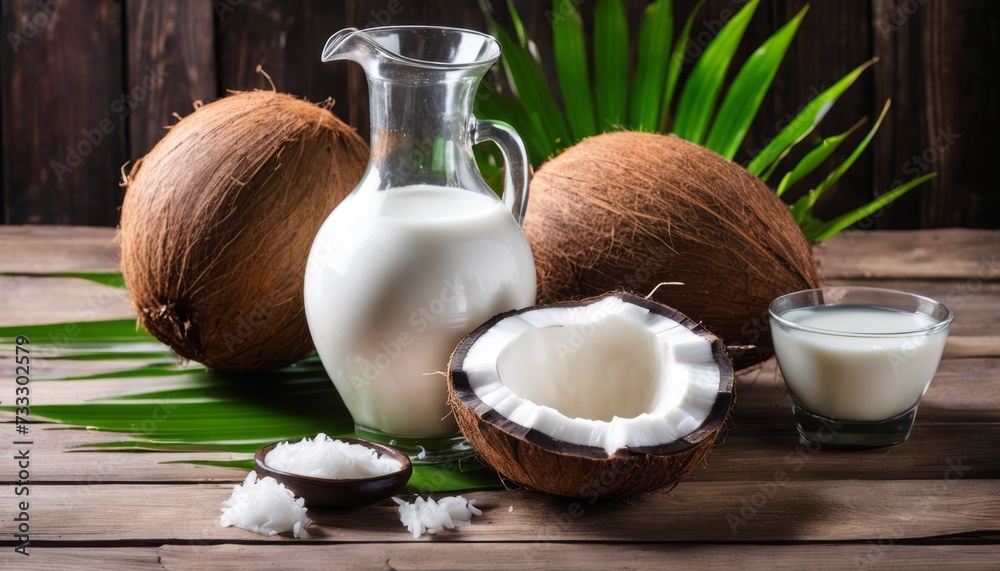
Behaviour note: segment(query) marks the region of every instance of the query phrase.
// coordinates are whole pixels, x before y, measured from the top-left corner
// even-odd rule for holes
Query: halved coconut
[[[625,498],[675,483],[688,474],[707,454],[719,434],[733,401],[733,369],[721,340],[672,308],[629,294],[615,293],[580,301],[537,306],[498,315],[465,338],[453,354],[449,367],[450,400],[460,429],[482,458],[510,480],[532,489],[561,496],[604,499]]]

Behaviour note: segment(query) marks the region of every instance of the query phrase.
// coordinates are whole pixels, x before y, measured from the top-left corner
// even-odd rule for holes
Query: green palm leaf
[[[827,176],[815,189],[804,195],[791,206],[791,213],[796,220],[811,212],[818,199],[830,188],[848,171],[870,142],[879,128],[890,107],[891,102],[887,101],[880,115],[870,130],[847,159]]]
[[[595,65],[594,70],[594,81],[598,118],[598,130],[607,131],[618,126],[624,126],[627,119],[628,85],[628,47],[629,36],[624,6],[621,0],[598,0],[595,10],[593,44]],[[567,97],[574,97],[571,92]]]
[[[825,240],[848,228],[859,221],[874,214],[900,197],[915,187],[936,177],[937,173],[930,173],[908,182],[882,195],[870,203],[822,224],[806,233],[807,240],[814,243]]]
[[[781,197],[787,189],[819,167],[840,145],[844,140],[864,124],[866,120],[862,119],[844,133],[826,138],[799,161],[794,168],[783,177],[776,189],[776,194]]]
[[[760,0],[751,0],[725,25],[705,50],[694,66],[682,92],[677,112],[674,133],[682,138],[698,144],[703,142],[714,112],[715,106],[731,61]]]
[[[170,382],[175,388],[142,392],[142,378],[129,379],[137,388],[137,392],[116,397],[68,404],[38,404],[31,407],[32,417],[108,432],[130,434],[129,440],[111,440],[82,447],[76,453],[108,451],[148,451],[175,452],[179,457],[176,462],[199,463],[246,469],[246,460],[224,461],[189,459],[185,453],[210,452],[250,453],[269,443],[281,440],[294,440],[324,432],[335,437],[353,436],[354,425],[349,413],[317,359],[312,357],[292,367],[268,373],[223,373],[206,371],[199,365],[168,369],[178,373]],[[421,492],[443,492],[472,489],[495,489],[501,485],[496,473],[475,461],[466,461],[459,464],[415,466],[409,488]],[[163,363],[154,363],[129,370],[78,378],[114,380],[132,376],[145,377],[158,370],[168,370]],[[130,346],[115,345],[118,334],[110,328],[111,337],[100,337],[100,328],[85,323],[74,323],[77,329],[88,332],[88,340],[113,350]],[[57,381],[35,378],[32,383],[66,383],[91,381],[65,379]],[[52,349],[34,341],[33,348]],[[15,407],[3,406],[0,410],[13,412]]]
[[[670,67],[663,64],[671,58],[673,17],[671,0],[656,0],[647,7],[644,13],[639,36],[638,57],[632,88],[630,123],[633,129],[644,131],[655,131],[659,128],[666,76]]]
[[[747,166],[747,170],[758,177],[770,167],[770,172],[789,153],[794,146],[812,132],[843,93],[854,83],[864,70],[876,62],[878,58],[873,58],[853,70],[806,104],[802,111],[797,114],[788,125],[757,154]],[[762,180],[767,180],[768,176],[762,176]]]
[[[73,323],[61,323],[38,325],[0,327],[0,343],[12,343],[20,336],[27,337],[34,344],[46,343],[67,346],[96,343],[137,343],[155,341],[155,339],[141,328],[134,318],[113,320]]]
[[[737,75],[729,89],[714,122],[705,146],[730,160],[734,158],[744,140],[770,86],[778,70],[808,8],[807,6],[769,38],[750,56]]]
[[[519,45],[527,49],[529,40],[526,33],[522,20],[516,7],[516,3],[512,0],[507,0],[507,8],[513,24],[515,32]]]
[[[556,104],[549,89],[547,82],[541,70],[528,52],[522,47],[500,27],[493,23],[493,31],[503,48],[501,58],[511,88],[520,101],[530,121],[544,132],[547,150],[546,156],[551,156],[556,150],[567,146],[571,138],[564,116]]]
[[[553,0],[553,52],[561,91],[564,95],[563,105],[573,134],[574,142],[593,135],[597,132],[585,46],[582,20],[575,6],[566,0]]]
[[[477,96],[475,107],[476,116],[507,122],[516,129],[525,145],[531,159],[533,166],[538,166],[548,158],[554,154],[556,149],[548,135],[539,113],[530,114],[521,100],[503,97],[496,91],[489,91]],[[479,164],[484,173],[494,173],[499,172],[499,151],[482,151],[482,155],[487,162],[480,161]],[[491,169],[488,160],[491,155],[497,167]]]
[[[801,24],[808,6],[772,34],[740,67],[716,112],[716,107],[734,56],[760,1],[751,0],[730,19],[697,58],[675,104],[681,70],[685,63],[693,22],[705,0],[699,0],[670,48],[672,23],[671,0],[652,0],[644,11],[638,35],[634,76],[629,95],[628,72],[629,33],[622,0],[598,0],[594,9],[593,62],[589,68],[582,53],[584,41],[577,4],[554,0],[555,13],[564,12],[553,24],[555,63],[569,122],[555,108],[545,87],[539,63],[526,70],[531,58],[522,45],[532,45],[529,39],[518,46],[525,55],[510,57],[517,69],[511,69],[509,60],[502,61],[516,97],[482,105],[487,115],[505,119],[522,133],[535,167],[591,131],[590,109],[596,109],[596,133],[618,128],[666,131],[669,124],[676,135],[714,150],[731,161],[736,155]],[[766,182],[794,148],[812,134],[834,104],[877,58],[873,58],[854,69],[808,102],[770,142],[750,160],[747,170]],[[827,238],[833,228],[844,228],[873,208],[882,207],[904,191],[897,189],[843,217],[825,223],[811,215],[816,201],[843,176],[867,147],[878,127],[878,122],[853,153],[820,184],[790,207],[805,236],[811,240]],[[775,192],[782,197],[788,189],[821,166],[859,125],[844,133],[821,140],[779,182]],[[498,28],[494,31],[505,47],[513,41]],[[589,70],[593,73],[593,98],[586,88]],[[486,0],[480,0],[491,26],[495,27]],[[511,4],[512,18],[519,31],[524,27]],[[490,155],[478,153],[479,160],[496,161]],[[527,95],[521,93],[523,84],[531,88]],[[919,184],[915,182],[901,187],[907,190]]]
[[[39,274],[40,273],[20,272],[0,272],[0,276],[33,277],[71,278],[88,280],[99,284],[106,285],[118,288],[124,288],[125,286],[121,272],[59,272]]]
[[[668,67],[661,114],[659,122],[660,127],[665,129],[670,110],[673,104],[673,99],[686,51],[691,29],[695,18],[706,0],[699,0],[687,19],[683,28],[675,43]]]

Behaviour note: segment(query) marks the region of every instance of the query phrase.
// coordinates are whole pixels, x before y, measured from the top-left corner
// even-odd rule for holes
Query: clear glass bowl
[[[953,314],[948,308],[933,299],[909,293],[877,288],[846,286],[820,288],[787,294],[774,300],[769,307],[771,334],[780,370],[793,399],[793,411],[800,436],[811,442],[842,447],[865,448],[887,446],[905,441],[912,426],[920,400],[934,376],[942,355]]]

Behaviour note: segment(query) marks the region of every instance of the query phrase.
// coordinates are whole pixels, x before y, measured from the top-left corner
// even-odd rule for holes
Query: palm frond
[[[573,96],[564,98],[563,105],[572,133],[574,142],[597,133],[594,108],[591,93],[589,62],[586,54],[582,19],[575,6],[565,0],[553,0],[553,51],[561,92]]]
[[[503,45],[513,51],[502,62],[515,96],[510,99],[489,95],[481,107],[487,115],[510,122],[523,136],[535,167],[587,135],[624,128],[649,131],[672,129],[673,134],[713,150],[733,161],[743,143],[806,14],[808,5],[773,33],[740,67],[716,110],[731,63],[760,1],[750,0],[722,28],[693,63],[683,87],[678,82],[687,57],[693,23],[705,0],[699,0],[674,40],[672,31],[674,21],[671,0],[652,0],[645,9],[638,33],[634,76],[630,87],[628,79],[629,32],[622,0],[599,0],[594,8],[593,53],[589,65],[584,53],[585,33],[575,4],[559,0],[553,1],[553,41],[556,66],[566,117],[546,89],[544,74],[525,49],[530,39],[519,44],[499,28],[494,30]],[[802,140],[819,138],[813,133],[835,103],[878,58],[873,58],[851,71],[806,103],[788,124],[745,165],[749,172],[767,182]],[[819,185],[789,207],[807,240],[823,240],[929,179],[925,176],[906,184],[849,213],[824,223],[811,214],[816,201],[841,178],[868,146],[881,121],[881,117],[847,160],[833,169]],[[774,190],[778,196],[826,163],[841,144],[860,126],[860,122],[843,133],[822,139],[782,177]],[[517,29],[524,31],[516,12],[511,13]],[[590,70],[593,74],[592,90],[587,88]],[[497,26],[484,6],[491,27]]]
[[[593,39],[594,61],[594,86],[598,124],[598,128],[603,131],[626,125],[627,119],[628,91],[628,64],[629,36],[624,6],[621,0],[598,0],[595,10]],[[563,93],[569,97],[574,97],[575,93]]]
[[[715,119],[705,145],[731,161],[735,157],[749,130],[752,122],[755,118],[807,10],[807,6],[769,38],[749,57],[733,81]]]
[[[660,123],[663,92],[666,86],[666,76],[670,68],[662,64],[671,57],[673,18],[672,0],[656,0],[647,7],[644,13],[640,30],[636,68],[633,79],[630,107],[630,123],[633,129],[644,131],[657,131]]]
[[[751,0],[726,23],[695,63],[682,91],[678,106],[674,129],[674,134],[694,143],[701,144],[704,140],[715,112],[715,106],[729,67],[746,29],[758,5],[759,0]]]

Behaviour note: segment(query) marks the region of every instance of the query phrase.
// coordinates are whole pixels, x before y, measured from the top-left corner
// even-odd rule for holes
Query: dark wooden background
[[[281,90],[318,100],[335,97],[335,112],[367,136],[367,93],[361,71],[346,63],[320,64],[318,55],[327,36],[346,26],[419,23],[486,29],[477,0],[2,0],[0,51],[3,204],[2,219],[7,223],[115,225],[123,191],[118,187],[121,165],[146,153],[178,115],[189,113],[193,100],[211,101],[231,90],[267,87],[254,68],[261,63]],[[1000,3],[993,0],[815,0],[744,147],[759,149],[804,102],[860,63],[876,55],[881,60],[840,101],[822,126],[823,135],[841,131],[863,116],[875,116],[889,97],[893,108],[873,144],[820,209],[822,215],[838,214],[889,189],[895,180],[907,180],[933,170],[940,176],[884,211],[874,223],[878,228],[916,228],[950,226],[1000,227],[1000,187],[992,173],[1000,160],[1000,75]],[[763,0],[742,44],[743,57],[805,4],[803,0]],[[520,0],[516,3],[542,53],[550,54],[549,1]],[[739,6],[738,0],[708,0],[694,25],[692,50]],[[695,0],[676,0],[678,28]],[[629,0],[634,30],[646,1]],[[506,21],[503,0],[492,0],[501,21]],[[576,1],[588,18],[594,1]]]

